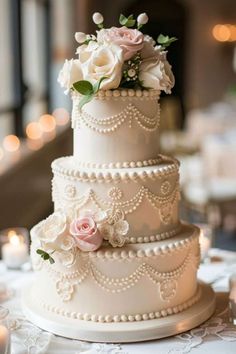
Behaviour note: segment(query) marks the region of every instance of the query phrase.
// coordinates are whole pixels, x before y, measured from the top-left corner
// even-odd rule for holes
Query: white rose
[[[84,44],[78,47],[76,53],[79,57],[79,62],[82,64],[86,62],[91,56],[93,52],[94,51],[99,47],[98,43],[92,40],[88,44]]]
[[[175,80],[170,65],[166,59],[166,53],[162,52],[164,53],[160,53],[160,56],[147,59],[143,60],[140,66],[139,80],[142,81],[143,86],[149,88],[157,90],[163,90],[167,93],[171,93],[171,88],[173,88]]]
[[[145,35],[144,38],[143,47],[141,51],[141,58],[144,59],[150,58],[152,57],[156,57],[160,55],[160,49],[156,44],[152,37]]]
[[[59,73],[58,77],[58,81],[62,87],[66,88],[65,93],[66,94],[67,94],[75,82],[76,82],[83,79],[80,60],[76,60],[72,59],[70,60],[65,60],[63,67]]]
[[[34,238],[36,238],[45,244],[51,244],[56,241],[58,237],[62,235],[66,229],[66,216],[62,213],[58,211],[52,214],[46,219],[44,220],[34,227],[33,232],[34,230]]]
[[[82,64],[82,67],[84,79],[89,81],[93,84],[99,81],[103,77],[107,77],[102,82],[100,87],[104,90],[113,89],[117,88],[119,85],[121,80],[122,74],[123,57],[122,50],[119,46],[111,44],[109,45],[104,44],[100,45],[92,52],[90,54]],[[80,56],[81,59],[81,53]]]

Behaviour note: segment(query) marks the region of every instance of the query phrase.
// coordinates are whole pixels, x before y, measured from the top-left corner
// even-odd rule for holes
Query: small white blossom
[[[104,19],[101,13],[97,12],[95,12],[92,17],[94,23],[98,25],[103,23]]]
[[[146,13],[143,13],[139,15],[137,19],[138,26],[139,25],[145,25],[148,21],[149,19]]]
[[[85,42],[87,37],[85,33],[81,32],[76,32],[75,35],[75,39],[78,43],[82,43]]]

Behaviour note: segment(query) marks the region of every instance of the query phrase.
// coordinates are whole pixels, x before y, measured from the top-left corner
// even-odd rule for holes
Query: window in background
[[[28,122],[39,117],[39,115],[48,111],[50,102],[49,92],[48,88],[49,84],[50,48],[50,28],[49,24],[50,14],[50,1],[44,0],[1,0],[0,5],[0,62],[1,74],[0,97],[0,143],[7,134],[15,134],[18,136],[23,136],[25,127]]]

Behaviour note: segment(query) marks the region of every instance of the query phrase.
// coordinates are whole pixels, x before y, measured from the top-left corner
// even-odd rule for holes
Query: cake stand
[[[144,341],[158,339],[178,334],[191,329],[199,325],[208,319],[213,313],[215,309],[215,294],[210,286],[200,282],[198,286],[201,288],[201,297],[199,301],[188,309],[185,310],[180,313],[162,318],[144,321],[117,323],[100,323],[68,318],[50,313],[43,309],[33,302],[30,296],[30,287],[26,288],[23,293],[22,300],[23,310],[27,318],[37,326],[47,331],[63,337],[94,342],[119,343]]]

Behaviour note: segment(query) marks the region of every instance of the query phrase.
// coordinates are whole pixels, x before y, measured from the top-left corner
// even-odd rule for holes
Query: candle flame
[[[8,234],[9,241],[12,245],[16,246],[22,243],[23,241],[23,237],[21,235],[17,235],[17,234],[14,230],[10,230]]]

